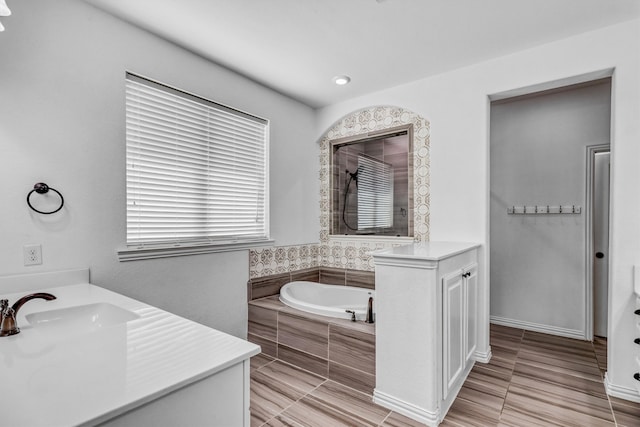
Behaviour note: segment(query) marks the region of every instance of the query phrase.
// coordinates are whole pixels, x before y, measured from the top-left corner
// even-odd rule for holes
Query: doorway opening
[[[489,273],[491,286],[490,321],[497,324],[584,340],[593,340],[595,317],[605,320],[598,325],[598,336],[606,336],[607,300],[606,282],[608,261],[608,217],[608,193],[603,195],[607,206],[595,212],[595,207],[605,204],[592,191],[608,189],[608,183],[594,180],[591,173],[608,178],[608,162],[605,157],[610,145],[595,145],[609,142],[611,134],[611,78],[604,78],[529,94],[492,100],[490,107],[489,162],[490,202],[489,223]],[[594,291],[593,280],[605,277],[604,287]],[[605,225],[594,228],[596,223]]]

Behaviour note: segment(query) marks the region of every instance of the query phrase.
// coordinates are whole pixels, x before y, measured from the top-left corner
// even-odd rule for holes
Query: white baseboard
[[[563,328],[550,325],[546,325],[506,318],[495,316],[490,316],[490,322],[496,324],[509,327],[544,333],[582,340],[586,340],[585,333],[584,331],[572,329]]]
[[[433,427],[437,427],[440,421],[440,415],[439,411],[435,412],[431,412],[415,405],[404,401],[374,388],[373,398],[373,402],[386,408],[392,410],[419,422],[426,424]]]
[[[605,373],[604,386],[605,384],[606,393],[611,396],[635,402],[640,402],[640,392],[634,388],[630,388],[613,384],[609,380],[607,373]]]
[[[474,357],[475,361],[482,363],[489,363],[492,357],[492,353],[490,345],[486,352],[481,352],[477,351],[474,353]]]

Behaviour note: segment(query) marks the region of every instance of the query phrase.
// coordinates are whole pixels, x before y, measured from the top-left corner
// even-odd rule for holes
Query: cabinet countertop
[[[435,242],[414,243],[376,251],[372,252],[374,259],[383,259],[387,258],[404,259],[431,261],[439,261],[479,247],[479,243],[461,242],[433,241]]]
[[[13,336],[0,338],[0,377],[7,395],[0,406],[10,409],[3,412],[0,425],[23,426],[69,426],[98,424],[248,359],[260,350],[256,345],[127,297],[87,283],[83,284],[34,290],[52,293],[58,298],[54,301],[32,300],[19,311],[17,320],[22,332]],[[66,331],[50,326],[31,326],[26,318],[27,314],[97,303],[112,304],[134,313],[138,318],[116,326],[102,328],[86,333]],[[2,296],[12,302],[25,294],[21,292]]]

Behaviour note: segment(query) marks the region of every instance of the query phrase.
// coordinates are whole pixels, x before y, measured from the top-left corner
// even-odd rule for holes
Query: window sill
[[[257,247],[270,246],[274,246],[274,240],[267,240],[246,241],[238,242],[231,242],[212,244],[195,245],[176,247],[177,246],[153,247],[128,247],[117,251],[119,261],[121,262],[171,257],[194,255],[222,252],[245,250]]]
[[[414,237],[408,236],[390,236],[368,235],[330,235],[329,238],[330,241],[340,242],[351,241],[363,241],[379,243],[398,244],[410,244],[414,242]]]

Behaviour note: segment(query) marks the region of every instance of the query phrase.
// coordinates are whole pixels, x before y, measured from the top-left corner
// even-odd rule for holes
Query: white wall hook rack
[[[507,208],[507,214],[524,214],[528,215],[543,214],[580,214],[582,209],[580,205],[538,205],[516,206],[515,205]]]

